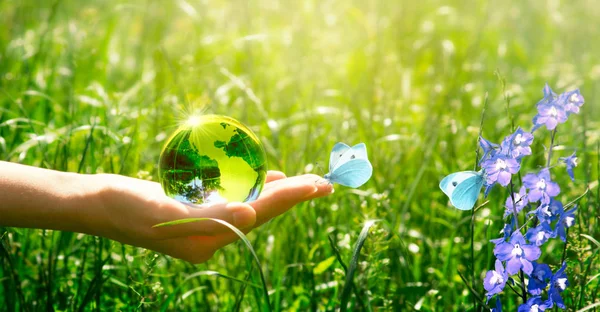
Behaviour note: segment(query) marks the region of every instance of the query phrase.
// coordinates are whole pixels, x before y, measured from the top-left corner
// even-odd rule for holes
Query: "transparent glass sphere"
[[[159,168],[159,178],[166,195],[185,203],[199,204],[221,202],[246,202],[254,200],[258,197],[264,185],[267,172],[266,154],[262,145],[255,134],[247,127],[233,118],[217,115],[205,115],[191,118],[174,133],[166,143],[160,155]]]

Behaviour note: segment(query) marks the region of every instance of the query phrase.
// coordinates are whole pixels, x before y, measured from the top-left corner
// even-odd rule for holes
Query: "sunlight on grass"
[[[562,200],[579,198],[576,226],[569,231],[568,259],[570,288],[562,295],[570,309],[585,311],[597,309],[600,293],[598,238],[600,107],[596,99],[600,84],[600,62],[598,58],[600,6],[592,2],[526,1],[517,2],[459,1],[257,1],[193,0],[161,1],[106,0],[102,1],[0,1],[0,139],[0,157],[5,160],[83,174],[112,173],[158,180],[157,166],[161,149],[171,133],[199,107],[203,113],[228,115],[250,126],[266,148],[269,169],[281,170],[289,176],[305,173],[306,168],[327,162],[331,147],[338,141],[367,144],[374,177],[358,191],[340,187],[329,197],[306,202],[248,234],[246,239],[218,251],[209,262],[195,266],[172,258],[97,237],[65,232],[0,228],[0,305],[9,310],[134,310],[264,310],[270,305],[274,311],[357,309],[408,311],[473,311],[483,306],[473,299],[476,292],[483,299],[483,277],[495,265],[491,240],[500,236],[506,191],[497,187],[491,192],[486,205],[472,213],[454,210],[437,185],[446,174],[473,168],[478,133],[497,143],[516,125],[530,125],[545,81],[560,90],[580,88],[587,101],[581,112],[559,130],[557,158],[576,150],[580,158],[574,182],[562,175],[557,182],[565,186]],[[549,133],[534,141],[535,153],[526,159],[523,168],[544,167]],[[563,245],[555,242],[548,257],[560,259]],[[364,231],[366,219],[384,221]],[[504,306],[506,311],[516,310],[517,302],[509,300]],[[481,111],[487,100],[485,122],[480,126]],[[251,254],[239,244],[253,245]],[[252,271],[259,262],[261,274]]]

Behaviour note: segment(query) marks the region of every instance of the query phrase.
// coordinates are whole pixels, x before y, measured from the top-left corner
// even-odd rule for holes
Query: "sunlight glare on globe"
[[[266,154],[262,145],[255,134],[247,127],[231,117],[216,115],[191,116],[169,139],[161,152],[159,164],[159,176],[162,187],[167,195],[184,203],[199,204],[221,202],[246,202],[255,200],[259,195],[264,185],[267,171]]]

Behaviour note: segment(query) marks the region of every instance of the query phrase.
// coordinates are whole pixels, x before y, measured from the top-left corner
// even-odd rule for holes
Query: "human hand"
[[[186,218],[213,218],[223,220],[247,232],[256,227],[285,212],[300,202],[331,194],[332,184],[318,182],[323,180],[317,175],[305,175],[288,178],[280,171],[268,171],[265,187],[259,198],[252,203],[223,203],[207,205],[197,208],[179,202],[166,196],[159,183],[142,180],[116,175],[100,175],[88,176],[89,179],[95,179],[94,184],[103,186],[97,189],[96,203],[98,208],[84,218],[87,233],[105,237],[128,244],[154,250],[194,263],[200,263],[209,260],[217,250],[240,238],[226,227],[214,221],[204,221],[154,228],[155,224]]]

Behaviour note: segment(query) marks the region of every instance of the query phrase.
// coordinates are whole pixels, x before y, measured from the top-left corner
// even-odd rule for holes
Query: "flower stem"
[[[512,180],[511,178],[510,187],[510,191],[509,189],[511,199],[512,201],[512,209],[514,217],[515,229],[515,231],[520,231],[519,225],[518,216],[516,208],[516,203],[514,195],[514,185]],[[520,280],[521,282],[521,286],[523,302],[525,303],[527,300],[527,292],[525,288],[525,282],[523,272],[524,271],[520,270],[519,275]]]
[[[511,285],[507,282],[506,285],[508,285],[514,293],[523,299],[524,299],[522,295],[523,294],[521,294]]]
[[[519,225],[518,216],[516,208],[516,203],[514,195],[514,187],[513,182],[511,177],[510,187],[510,191],[509,189],[511,199],[512,201],[512,210],[515,222],[515,231],[519,231]]]
[[[519,273],[520,279],[521,279],[522,297],[524,301],[524,303],[527,302],[527,292],[525,286],[524,274],[522,268]]]
[[[557,130],[557,128],[555,128],[552,132],[551,136],[551,140],[549,149],[547,161],[546,166],[546,168],[549,168],[550,166],[554,141]]]
[[[568,238],[568,228],[566,228],[565,237],[565,241],[562,254],[561,261],[561,266],[563,262],[564,263],[566,256],[567,245],[568,241],[567,236]]]
[[[474,243],[474,235],[475,213],[475,209],[471,209],[470,239],[470,248],[471,270],[471,282],[474,288],[475,286],[476,277],[475,272]],[[481,137],[483,129],[483,124],[485,117],[485,113],[487,105],[488,99],[488,94],[486,91],[485,95],[483,107],[481,114],[480,128],[476,146],[475,154],[474,171],[478,171],[477,170],[479,163],[479,153],[480,155],[479,141]],[[474,306],[477,306],[477,301],[474,295],[473,297],[473,302]]]

